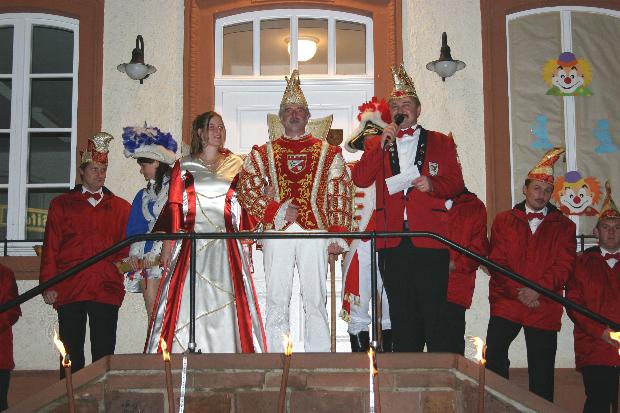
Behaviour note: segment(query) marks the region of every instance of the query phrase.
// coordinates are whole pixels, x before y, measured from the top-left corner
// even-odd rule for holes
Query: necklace
[[[216,158],[212,160],[208,161],[203,160],[201,155],[198,158],[199,160],[207,169],[214,170],[218,168],[221,159],[221,155],[217,154]]]

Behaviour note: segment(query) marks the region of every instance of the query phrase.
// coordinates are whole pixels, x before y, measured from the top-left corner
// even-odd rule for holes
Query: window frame
[[[323,19],[328,21],[328,59],[327,63],[328,69],[327,74],[305,74],[304,77],[327,77],[331,78],[338,77],[349,78],[349,77],[374,79],[373,20],[369,17],[347,12],[321,9],[273,9],[269,10],[245,12],[229,16],[218,18],[215,23],[215,79],[230,79],[234,78],[251,79],[255,78],[270,79],[274,78],[281,79],[282,76],[260,75],[260,24],[262,20],[283,19],[289,19],[289,24],[291,47],[289,66],[291,71],[298,68],[297,50],[298,26],[299,19]],[[253,26],[253,53],[252,76],[245,76],[223,75],[223,29],[228,26],[250,22]],[[336,21],[341,21],[361,24],[365,26],[365,64],[366,70],[365,74],[345,75],[336,74],[337,63],[336,58]]]
[[[79,52],[79,21],[68,17],[38,13],[9,13],[0,15],[0,27],[13,26],[13,66],[11,75],[0,75],[0,78],[8,78],[12,80],[11,104],[11,122],[9,130],[1,129],[0,132],[9,133],[9,177],[8,184],[0,184],[0,189],[8,188],[7,203],[7,239],[24,239],[26,235],[28,211],[27,198],[30,189],[47,188],[57,188],[70,189],[76,177],[77,115]],[[71,133],[70,151],[69,180],[65,182],[49,183],[29,183],[28,174],[30,133],[49,132]],[[30,108],[31,83],[33,79],[72,79],[71,128],[35,128],[30,126],[31,106]],[[33,28],[37,26],[65,29],[73,31],[73,50],[72,73],[31,73],[32,41]]]

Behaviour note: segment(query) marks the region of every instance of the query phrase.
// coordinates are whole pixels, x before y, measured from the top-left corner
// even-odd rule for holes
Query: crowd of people
[[[386,100],[374,99],[360,107],[360,126],[344,147],[364,151],[359,161],[346,165],[340,147],[308,132],[310,113],[296,70],[289,76],[278,114],[284,132],[242,157],[225,148],[226,130],[222,117],[212,110],[197,116],[192,125],[190,154],[179,158],[177,141],[154,126],[123,129],[125,156],[135,158],[147,183],[130,204],[105,188],[110,135],[102,132],[91,137],[81,154],[80,185],[50,202],[41,261],[40,282],[44,282],[131,235],[153,233],[263,231],[268,232],[429,231],[445,237],[513,271],[608,318],[620,323],[620,214],[611,197],[610,185],[595,230],[599,245],[576,255],[575,225],[549,202],[553,191],[553,166],[565,150],[552,148],[526,176],[522,190],[524,201],[496,215],[487,239],[487,211],[481,200],[466,188],[453,137],[423,128],[417,121],[423,109],[414,84],[402,65],[393,68],[394,88]],[[290,332],[289,308],[295,267],[298,271],[304,314],[304,350],[321,353],[330,349],[330,333],[326,307],[326,273],[329,261],[343,254],[342,318],[348,322],[352,351],[367,351],[370,344],[371,255],[368,239],[264,239],[261,246],[266,280],[265,326],[243,240],[207,239],[196,241],[195,298],[195,350],[205,352],[282,352],[282,335]],[[89,323],[92,361],[114,353],[118,313],[126,291],[143,294],[149,321],[144,353],[160,352],[162,339],[173,353],[188,351],[191,240],[138,242],[44,291],[43,299],[57,311],[60,337],[71,355],[73,372],[84,367],[84,345],[87,319]],[[378,347],[393,352],[448,352],[465,354],[465,312],[471,305],[479,263],[430,238],[394,237],[377,239],[378,307],[381,337]],[[525,335],[530,390],[553,402],[555,356],[563,306],[495,271],[489,271],[490,316],[487,333],[487,368],[508,379],[510,345],[522,329]],[[573,311],[567,312],[574,322],[576,366],[582,372],[587,399],[584,411],[597,412],[617,406],[620,357],[611,329]],[[11,351],[11,327],[20,315],[18,306],[0,315],[0,336],[3,354]],[[0,302],[15,298],[17,288],[9,270],[0,266]],[[0,364],[0,410],[5,407],[12,356]]]

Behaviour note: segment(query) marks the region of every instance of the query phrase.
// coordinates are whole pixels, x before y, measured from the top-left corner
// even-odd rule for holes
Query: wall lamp
[[[467,66],[464,62],[457,60],[453,60],[451,56],[450,48],[447,43],[447,36],[446,32],[442,32],[442,45],[439,59],[428,63],[426,66],[427,69],[436,72],[445,82],[445,78],[452,76],[457,71],[465,68]]]
[[[150,74],[154,73],[158,70],[152,65],[144,63],[144,42],[142,36],[138,35],[136,39],[136,46],[132,52],[132,57],[130,63],[123,63],[117,66],[117,70],[127,74],[131,79],[140,81],[140,84],[143,84],[143,80],[147,78]]]

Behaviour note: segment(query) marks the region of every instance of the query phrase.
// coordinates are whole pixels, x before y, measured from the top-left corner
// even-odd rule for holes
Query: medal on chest
[[[307,169],[308,163],[308,154],[287,154],[287,163],[286,163],[288,171],[294,174],[299,174],[303,172]]]

